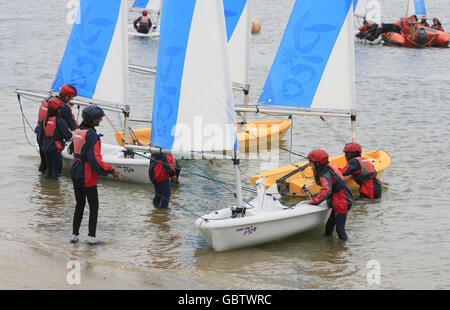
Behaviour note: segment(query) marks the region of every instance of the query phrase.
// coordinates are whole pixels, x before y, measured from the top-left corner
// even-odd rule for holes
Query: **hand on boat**
[[[116,170],[114,170],[112,176],[113,174],[113,178],[116,180],[120,180],[120,173]]]

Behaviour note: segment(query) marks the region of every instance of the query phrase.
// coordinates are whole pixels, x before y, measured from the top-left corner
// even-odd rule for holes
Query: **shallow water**
[[[211,282],[220,288],[299,289],[446,289],[450,287],[448,258],[450,253],[449,230],[449,204],[450,188],[446,182],[450,176],[449,115],[450,49],[411,49],[355,44],[356,61],[357,139],[364,150],[383,149],[392,156],[392,165],[383,175],[383,198],[375,202],[357,200],[349,214],[346,228],[351,241],[344,243],[335,237],[323,238],[323,226],[278,242],[231,252],[217,253],[211,250],[194,226],[195,216],[172,204],[168,211],[153,208],[151,188],[136,184],[103,179],[99,181],[100,211],[97,236],[107,244],[92,248],[83,244],[87,234],[87,211],[81,229],[82,242],[74,246],[69,243],[74,205],[73,189],[66,170],[58,181],[48,180],[37,172],[39,160],[24,134],[21,114],[14,91],[18,88],[46,91],[51,84],[64,50],[71,27],[65,21],[67,11],[66,2],[36,1],[0,2],[0,69],[0,105],[4,111],[0,134],[2,143],[0,232],[15,239],[33,243],[102,264],[146,271],[154,268],[184,272],[186,276]],[[250,59],[251,102],[256,102],[260,93],[294,1],[254,1],[253,8],[254,17],[262,22],[261,34],[252,36]],[[233,196],[222,187],[184,172],[178,185],[174,187],[172,200],[198,215],[234,203]],[[343,142],[317,118],[294,117],[292,145],[289,131],[281,145],[304,155],[317,146],[324,148],[332,155],[342,155]],[[130,103],[137,119],[151,119],[154,77],[130,72]],[[130,64],[154,65],[156,61],[157,41],[130,37]],[[278,161],[269,162],[259,159],[242,161],[241,170],[244,185],[251,188],[250,177],[265,170],[289,164],[288,153],[280,151]],[[199,161],[198,165],[231,186],[235,183],[231,163],[218,161],[213,165]],[[427,1],[427,8],[431,17],[439,16],[446,30],[450,30],[450,9],[446,0]],[[381,1],[382,21],[392,21],[406,12],[406,1],[385,1]],[[378,261],[381,269],[380,284],[369,284],[367,263],[372,260]],[[23,100],[24,113],[34,126],[39,103]],[[350,122],[338,119],[328,121],[346,137],[350,137]],[[100,128],[105,143],[114,143],[114,131],[105,121]],[[193,163],[184,162],[183,169],[201,173]],[[27,129],[28,140],[34,144],[34,134]],[[117,116],[111,115],[114,126],[120,128]],[[249,116],[255,120],[267,118],[263,116]],[[302,159],[292,155],[293,162]],[[245,199],[252,196],[245,192]]]

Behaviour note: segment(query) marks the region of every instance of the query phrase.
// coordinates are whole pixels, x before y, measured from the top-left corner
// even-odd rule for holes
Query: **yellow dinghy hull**
[[[320,192],[320,186],[316,185],[311,167],[309,166],[304,170],[299,172],[289,177],[285,181],[288,183],[289,187],[285,192],[280,194],[299,197],[306,198],[306,194],[302,191],[304,186],[311,191],[312,197]],[[259,174],[250,179],[254,187],[258,179],[265,177],[265,183],[266,189],[275,184],[276,184],[277,180],[298,168],[308,164],[308,160],[294,165],[290,165],[282,167]],[[377,172],[377,178],[380,179],[385,170],[390,166],[392,161],[390,156],[384,150],[377,150],[362,153],[362,156],[370,160]],[[339,168],[344,168],[347,162],[344,155],[340,156],[329,158],[330,163]],[[355,195],[359,190],[359,185],[355,182],[351,176],[346,176],[347,185]]]
[[[293,122],[289,119],[285,120],[254,121],[249,121],[245,124],[237,123],[238,129],[237,133],[239,148],[242,149],[257,151],[257,148],[262,149],[262,146],[267,146],[267,150],[273,147],[272,143],[277,142],[283,137],[291,126]],[[136,144],[136,140],[138,145],[148,145],[150,142],[151,128],[144,128],[142,129],[134,130],[130,132],[129,143],[132,144]],[[124,131],[115,133],[115,135],[118,145],[124,146]]]

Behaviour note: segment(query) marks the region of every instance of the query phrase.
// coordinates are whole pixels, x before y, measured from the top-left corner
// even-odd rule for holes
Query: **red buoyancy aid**
[[[48,108],[48,100],[52,97],[47,97],[42,103],[39,110],[39,117],[38,122],[42,123],[44,120],[47,114]]]
[[[141,19],[139,23],[138,29],[140,29],[142,27],[146,27],[148,30],[150,27],[150,20],[148,16],[141,16]]]
[[[171,177],[176,174],[175,164],[175,160],[173,156],[169,154],[165,154],[167,155],[156,157],[152,156],[152,159],[150,168],[151,172],[150,177],[151,181],[154,181],[158,183],[165,181]]]
[[[443,27],[439,25],[433,25],[435,24],[431,25],[431,28],[434,29],[444,32],[444,28]]]
[[[52,117],[51,117],[47,120],[47,124],[43,124],[45,136],[45,142],[49,142],[53,140],[56,146],[56,150],[57,152],[61,152],[63,148],[62,145],[61,141],[54,139],[54,134],[57,127],[56,126],[56,117],[54,116]]]
[[[377,173],[372,163],[368,159],[361,157],[354,158],[358,161],[361,167],[359,174],[353,177],[356,182],[360,185],[365,183],[366,182],[370,179],[375,178]]]
[[[353,201],[353,196],[350,191],[346,186],[346,183],[343,175],[339,169],[335,166],[331,164],[327,164],[331,171],[331,174],[334,175],[334,182],[335,183],[331,184],[332,188],[332,196],[328,200],[329,205],[331,201],[332,207],[336,213],[346,214],[351,206]]]
[[[88,129],[76,129],[73,134],[73,143],[74,155],[75,161],[81,161],[85,151],[83,147],[84,146],[86,142],[86,138],[87,134],[89,131]]]
[[[327,199],[328,206],[333,208],[336,213],[346,214],[351,206],[353,201],[353,197],[349,189],[346,187],[344,177],[337,167],[331,164],[327,164],[330,169],[321,177],[321,189],[318,195],[311,200],[312,204],[319,204],[325,199]]]

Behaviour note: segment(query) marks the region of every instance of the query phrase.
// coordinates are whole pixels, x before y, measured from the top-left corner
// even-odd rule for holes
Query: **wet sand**
[[[68,284],[67,279],[68,274],[72,270],[67,268],[67,264],[73,259],[62,253],[56,253],[50,249],[40,248],[31,244],[0,238],[0,290],[128,290],[170,290],[193,289],[203,289],[207,287],[191,280],[190,276],[183,275],[165,270],[155,270],[147,271],[137,270],[133,271],[129,268],[109,266],[84,260],[80,258],[76,258],[80,263],[80,284]]]
[[[126,270],[118,270],[114,268],[106,266],[93,265],[80,260],[80,284],[68,284],[66,279],[70,269],[66,269],[67,263],[72,260],[65,255],[57,253],[57,254],[29,245],[14,241],[8,240],[0,240],[0,276],[0,289],[5,290],[29,289],[36,290],[65,290],[80,289],[84,290],[101,289],[164,289],[165,285],[152,281],[152,275],[147,275],[139,274]],[[156,281],[158,277],[153,277]]]

